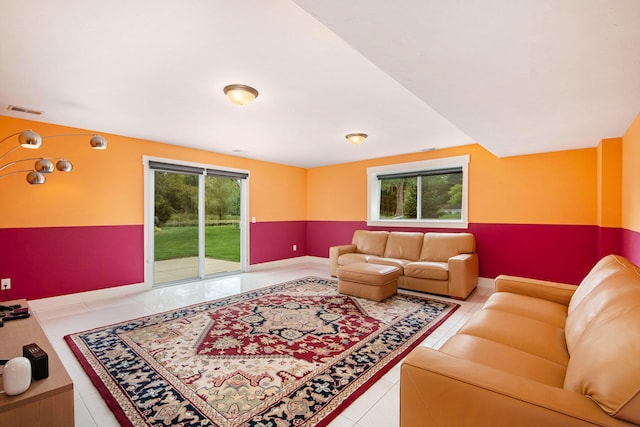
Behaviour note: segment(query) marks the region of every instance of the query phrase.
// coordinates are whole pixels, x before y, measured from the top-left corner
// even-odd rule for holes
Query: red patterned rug
[[[452,314],[460,305],[429,298],[399,294],[381,303],[338,294],[336,280],[308,277],[258,290],[66,336],[65,339],[121,424],[127,426],[242,426],[250,427],[321,426],[327,424]]]

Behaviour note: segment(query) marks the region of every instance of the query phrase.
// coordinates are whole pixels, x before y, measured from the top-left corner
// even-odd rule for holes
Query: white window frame
[[[470,155],[459,156],[390,165],[371,167],[367,168],[368,192],[368,202],[367,225],[372,226],[401,227],[448,228],[468,229],[468,168]],[[462,214],[460,219],[380,219],[379,212],[381,187],[378,175],[398,173],[412,173],[447,168],[462,168],[462,182],[463,186],[462,197]]]

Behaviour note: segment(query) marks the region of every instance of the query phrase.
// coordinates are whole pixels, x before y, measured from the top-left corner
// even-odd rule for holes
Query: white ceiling
[[[168,143],[302,167],[314,167],[478,142],[497,156],[504,156],[596,146],[602,138],[621,136],[640,110],[640,0],[486,0],[480,1],[372,0],[110,0],[0,0],[0,114]],[[261,92],[255,103],[244,107],[230,104],[221,89],[231,83],[249,84]],[[343,136],[351,132],[367,132],[370,136],[363,145],[353,146]],[[45,111],[41,117],[5,110],[9,104]]]

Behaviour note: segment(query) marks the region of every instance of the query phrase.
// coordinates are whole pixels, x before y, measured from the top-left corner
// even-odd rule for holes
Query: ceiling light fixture
[[[232,102],[239,105],[246,105],[252,102],[256,99],[258,95],[258,91],[252,87],[246,85],[240,84],[232,84],[227,86],[223,88],[224,93],[228,96],[231,101]]]
[[[352,133],[345,136],[348,141],[353,144],[362,144],[368,136],[367,134],[363,133]]]

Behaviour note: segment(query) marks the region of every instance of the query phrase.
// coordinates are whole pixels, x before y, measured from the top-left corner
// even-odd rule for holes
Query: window
[[[467,228],[468,172],[469,156],[447,158],[368,168],[368,225],[381,226],[394,226],[446,228]]]

